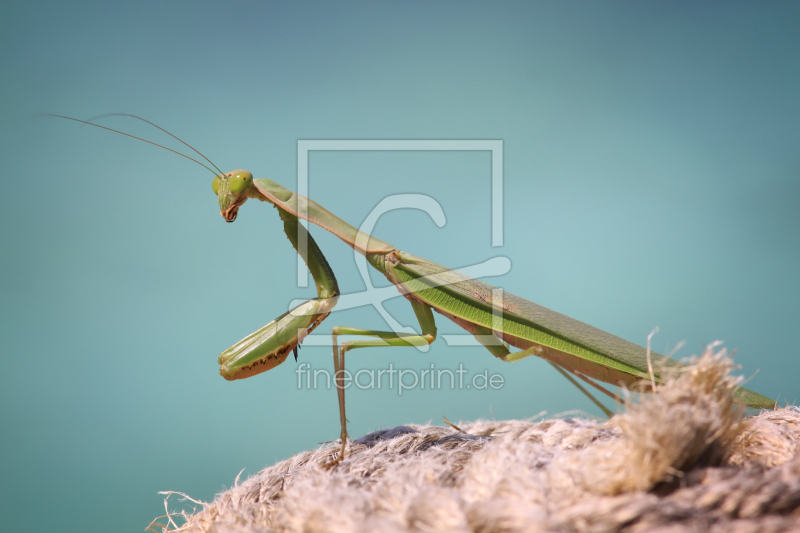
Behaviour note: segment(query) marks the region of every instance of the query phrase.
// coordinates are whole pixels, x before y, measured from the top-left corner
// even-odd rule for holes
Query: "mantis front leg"
[[[326,466],[333,466],[339,463],[344,457],[345,449],[348,436],[346,426],[345,400],[344,387],[345,353],[351,349],[387,346],[423,346],[428,345],[435,341],[437,332],[433,315],[430,306],[410,298],[411,304],[423,333],[419,335],[398,333],[376,330],[369,330],[339,326],[332,327],[334,369],[334,373],[338,397],[341,428],[341,449],[338,457]],[[360,340],[343,342],[340,347],[338,340],[339,335],[349,335],[377,337],[373,340]]]
[[[232,346],[219,356],[220,374],[229,380],[246,378],[271,369],[282,363],[292,351],[296,350],[302,340],[329,315],[339,296],[338,284],[330,266],[316,243],[294,216],[284,210],[277,208],[284,223],[284,230],[292,244],[307,264],[315,281],[318,297],[307,301],[279,317]],[[303,236],[308,240],[305,249],[298,246],[299,236]]]

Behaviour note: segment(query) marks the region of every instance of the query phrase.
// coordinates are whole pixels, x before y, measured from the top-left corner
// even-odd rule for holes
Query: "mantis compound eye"
[[[229,190],[234,194],[240,193],[246,190],[252,183],[252,173],[245,171],[235,171],[229,178]]]
[[[219,192],[220,178],[221,177],[217,176],[213,179],[212,184],[212,189],[215,195],[218,195]]]

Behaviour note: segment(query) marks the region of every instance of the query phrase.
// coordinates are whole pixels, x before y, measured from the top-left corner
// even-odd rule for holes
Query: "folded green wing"
[[[502,316],[502,331],[507,334],[568,353],[589,363],[620,371],[639,378],[648,379],[647,357],[645,348],[582,322],[467,276],[459,272],[404,252],[396,252],[401,261],[391,266],[391,272],[407,289],[436,309],[440,309],[465,320],[493,329],[497,329],[497,316]],[[743,388],[738,388],[736,395],[740,402],[752,408],[772,408],[775,401]],[[651,351],[650,356],[656,380],[661,381],[660,370],[684,366],[677,361]]]

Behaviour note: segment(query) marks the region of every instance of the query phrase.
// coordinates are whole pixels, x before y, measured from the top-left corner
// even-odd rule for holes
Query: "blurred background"
[[[292,299],[314,297],[313,287],[297,287],[295,256],[274,209],[252,201],[243,207],[234,225],[223,222],[210,186],[212,174],[189,161],[131,138],[36,113],[57,113],[83,119],[106,113],[132,113],[154,121],[199,149],[225,171],[241,167],[295,189],[298,139],[495,139],[504,142],[504,246],[491,247],[490,152],[311,152],[309,160],[309,196],[357,226],[384,197],[399,193],[428,194],[442,206],[448,223],[440,229],[420,210],[395,210],[380,219],[374,234],[401,249],[457,269],[500,256],[511,260],[511,272],[485,281],[642,345],[656,325],[653,349],[683,358],[700,353],[708,342],[724,340],[753,389],[784,402],[797,402],[799,362],[793,347],[800,296],[800,132],[800,6],[793,2],[553,3],[391,2],[6,2],[0,8],[0,144],[4,166],[0,269],[2,368],[0,376],[0,515],[7,531],[140,531],[165,509],[159,491],[176,490],[204,500],[261,468],[339,436],[335,390],[299,388],[294,360],[247,381],[227,382],[218,375],[217,354],[284,311]],[[411,348],[360,350],[348,355],[348,369],[458,369],[504,376],[500,389],[348,390],[350,436],[407,423],[554,416],[600,416],[599,411],[542,361],[532,357],[511,367],[479,347],[454,347],[438,341],[426,354]],[[365,289],[349,247],[318,228],[311,228],[346,293]],[[337,312],[316,331],[324,335],[335,324],[378,329],[387,327],[373,308]],[[98,123],[183,150],[166,134],[133,119],[111,116]],[[329,347],[305,346],[299,356],[315,370],[333,367]],[[410,305],[398,297],[385,305],[401,324],[416,327]],[[459,328],[438,316],[439,334],[459,334]]]

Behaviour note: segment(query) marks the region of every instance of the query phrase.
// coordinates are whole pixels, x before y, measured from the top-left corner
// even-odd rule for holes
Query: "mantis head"
[[[236,219],[239,207],[247,200],[253,190],[253,177],[251,173],[241,169],[217,175],[212,182],[212,188],[214,192],[218,197],[221,215],[228,222],[232,222]]]

